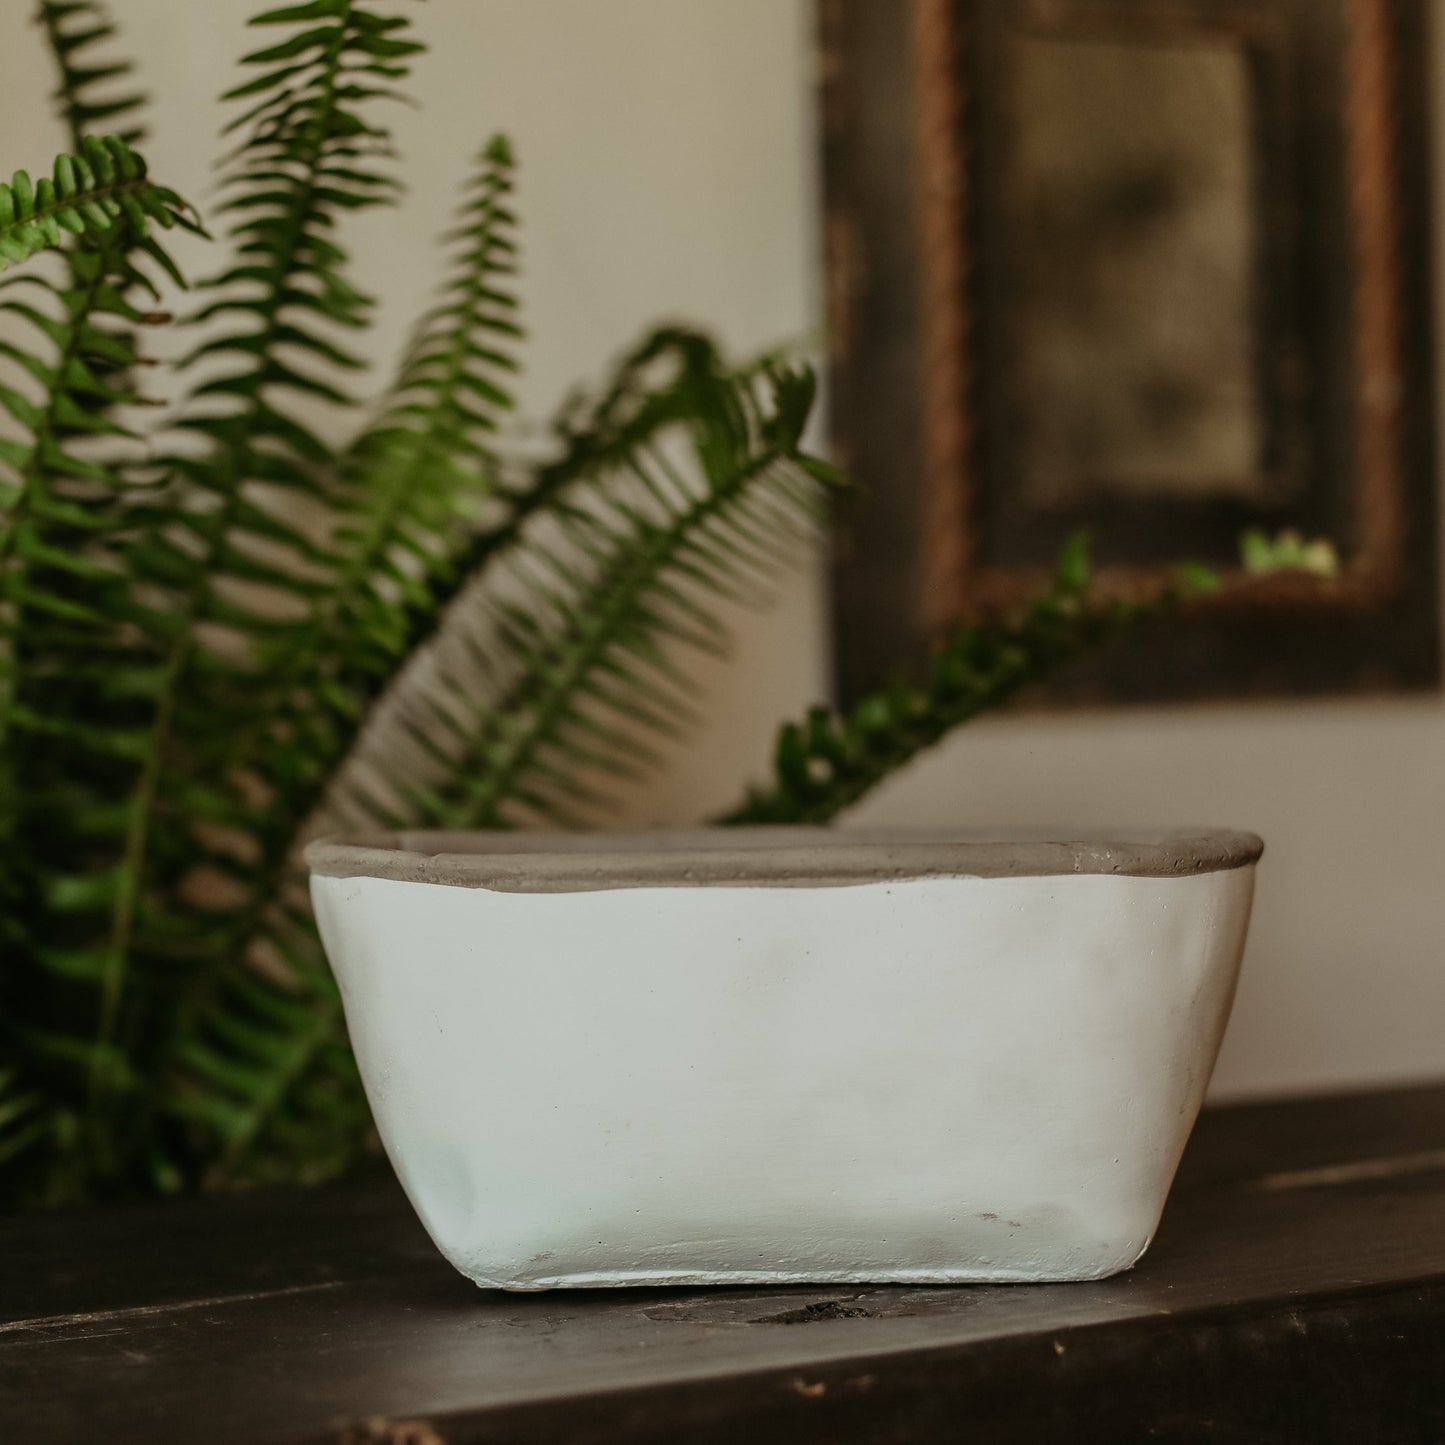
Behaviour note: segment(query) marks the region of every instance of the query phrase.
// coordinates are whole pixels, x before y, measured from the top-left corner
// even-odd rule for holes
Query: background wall
[[[530,353],[523,403],[536,418],[653,320],[679,316],[708,324],[738,350],[818,337],[820,313],[810,0],[432,0],[415,15],[433,48],[410,86],[425,108],[392,117],[411,172],[405,211],[364,217],[350,230],[363,281],[384,299],[373,351],[387,362],[432,282],[430,239],[445,223],[453,183],[490,128],[506,128],[520,147]],[[1053,825],[1204,820],[1257,829],[1269,843],[1243,984],[1214,1087],[1223,1095],[1445,1074],[1445,699],[1440,698],[1165,709],[990,719],[959,734],[873,797],[850,822]],[[736,657],[710,675],[711,721],[669,774],[638,799],[628,821],[688,822],[729,801],[746,778],[764,768],[775,722],[823,694],[827,672],[822,574],[815,562],[784,584],[768,617],[739,619]],[[112,0],[156,100],[156,136],[147,148],[157,175],[202,201],[222,112],[213,99],[227,84],[253,0]],[[43,165],[60,136],[40,105],[51,80],[22,0],[0,6],[0,126],[8,164]],[[1437,22],[1433,66],[1445,94],[1445,35]],[[1436,122],[1445,158],[1445,107]]]

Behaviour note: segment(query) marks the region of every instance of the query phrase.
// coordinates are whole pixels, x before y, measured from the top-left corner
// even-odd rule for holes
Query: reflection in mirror
[[[1263,488],[1267,421],[1254,325],[1256,280],[1255,152],[1249,67],[1244,47],[1202,37],[1181,42],[1016,33],[1010,52],[1013,86],[1006,179],[1009,225],[1011,403],[1016,422],[1016,483],[1034,506],[1070,505],[1112,494],[1253,497]]]

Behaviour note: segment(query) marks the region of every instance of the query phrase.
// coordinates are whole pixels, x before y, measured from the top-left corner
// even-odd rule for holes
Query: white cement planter
[[[1147,1247],[1212,1069],[1230,1008],[1248,922],[1259,839],[1222,831],[989,844],[955,835],[772,831],[610,836],[423,835],[312,845],[313,899],[380,1134],[406,1191],[440,1250],[479,1285],[532,1290],[567,1286],[1089,1279],[1127,1269]]]

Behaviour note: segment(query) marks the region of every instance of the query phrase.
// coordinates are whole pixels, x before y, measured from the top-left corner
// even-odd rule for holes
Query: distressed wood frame
[[[979,262],[969,221],[978,202],[966,147],[971,121],[963,61],[980,7],[1010,4],[1126,25],[1147,12],[1214,9],[1240,23],[1268,24],[1271,9],[1295,23],[1316,0],[1276,0],[1243,7],[1225,0],[820,0],[832,422],[840,457],[861,484],[862,496],[840,539],[834,577],[838,688],[845,701],[919,654],[950,626],[1021,601],[1044,580],[1039,559],[1020,564],[989,556],[978,531],[986,409],[980,399]],[[1193,606],[1158,635],[1134,638],[1051,689],[1052,701],[1267,695],[1433,687],[1440,682],[1433,412],[1425,7],[1423,0],[1329,0],[1341,7],[1344,214],[1338,217],[1350,275],[1349,293],[1330,302],[1347,319],[1350,504],[1357,520],[1337,580],[1292,575],[1253,580]],[[1139,597],[1159,590],[1177,556],[1102,566],[1098,586],[1109,595]]]

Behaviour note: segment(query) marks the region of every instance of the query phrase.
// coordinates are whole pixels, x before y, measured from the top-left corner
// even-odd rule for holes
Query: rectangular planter
[[[479,1285],[528,1290],[580,1286],[1088,1279],[1127,1269],[1148,1245],[1219,1049],[1244,944],[1260,841],[1247,833],[1204,832],[987,842],[957,834],[879,834],[789,829],[615,836],[413,835],[312,845],[313,896],[377,1126],[404,1188],[441,1251]]]

